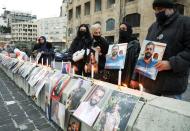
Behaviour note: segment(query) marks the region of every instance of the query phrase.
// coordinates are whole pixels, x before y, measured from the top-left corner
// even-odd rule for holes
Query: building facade
[[[45,36],[47,39],[47,41],[51,42],[56,45],[61,47],[64,48],[65,46],[66,39],[67,21],[66,17],[55,17],[51,18],[48,18],[37,20],[38,28],[38,36]]]
[[[11,29],[12,41],[16,42],[21,41],[36,41],[37,35],[37,24],[32,22],[21,22],[19,23],[12,23],[11,25]]]
[[[29,13],[16,11],[10,11],[5,9],[3,14],[1,16],[6,24],[7,24],[8,27],[10,27],[12,23],[25,22],[30,22],[38,18],[37,17],[36,15],[33,15]]]
[[[134,35],[138,37],[141,42],[146,37],[147,31],[149,27],[155,20],[154,12],[152,8],[152,6],[153,0],[71,0],[69,1],[67,10],[68,12],[68,43],[72,43],[71,42],[76,35],[76,32],[80,24],[84,23],[87,24],[91,25],[95,23],[100,23],[102,27],[102,34],[110,43],[117,42],[118,38],[119,26],[120,23],[125,21],[132,25],[133,27],[133,31]],[[176,0],[180,13],[181,13],[185,15],[190,15],[190,1],[188,0]]]

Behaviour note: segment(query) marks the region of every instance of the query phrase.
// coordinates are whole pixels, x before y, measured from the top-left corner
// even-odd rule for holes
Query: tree
[[[11,33],[11,27],[1,26],[0,27],[0,33]]]

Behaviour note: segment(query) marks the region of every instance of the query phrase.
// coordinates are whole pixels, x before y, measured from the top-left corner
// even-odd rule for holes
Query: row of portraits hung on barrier
[[[44,66],[38,66],[32,63],[20,61],[16,59],[10,58],[6,56],[0,55],[0,63],[14,74],[16,74],[23,79],[27,81],[30,86],[30,90],[29,95],[35,98],[40,99],[41,107],[45,112],[47,117],[53,121],[63,129],[65,128],[69,131],[74,130],[78,131],[81,130],[81,122],[98,131],[117,130],[121,131],[125,131],[127,126],[128,121],[135,106],[139,99],[138,97],[131,95],[121,91],[104,86],[95,83],[89,79],[76,76],[72,76],[64,74],[59,71],[53,70]],[[43,94],[42,92],[43,88],[44,90]]]

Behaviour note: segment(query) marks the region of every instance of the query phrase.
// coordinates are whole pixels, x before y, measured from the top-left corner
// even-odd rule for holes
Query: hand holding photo
[[[158,61],[162,60],[162,56],[163,57],[166,46],[166,44],[165,43],[161,43],[152,41],[144,40],[139,57],[135,68],[135,72],[139,72],[138,73],[147,77],[153,80],[155,80],[157,75],[158,71],[155,66],[158,62]]]

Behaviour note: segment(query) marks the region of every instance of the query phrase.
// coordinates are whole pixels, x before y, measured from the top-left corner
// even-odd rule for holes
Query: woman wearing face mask
[[[83,49],[85,50],[90,49],[90,48],[92,44],[92,40],[88,26],[85,24],[81,24],[83,25],[80,25],[78,30],[76,38],[74,39],[69,49],[69,54],[73,55],[74,53]],[[83,59],[80,60],[75,62],[73,61],[72,60],[72,65],[73,65],[75,69],[75,73],[79,75],[81,75],[86,72],[84,72],[84,68],[86,61],[86,56],[84,56]]]
[[[106,59],[106,55],[108,51],[109,44],[108,43],[101,35],[101,25],[99,24],[95,24],[91,26],[91,33],[93,38],[93,42],[92,47],[97,53],[98,51],[98,68],[99,72],[103,71],[105,66]]]
[[[51,43],[47,42],[45,37],[44,36],[40,36],[38,40],[39,41],[38,46],[36,46],[37,53],[41,53],[41,55],[38,61],[38,63],[42,64],[42,62],[45,66],[46,65],[48,61],[48,64],[50,67],[52,59],[54,55],[54,53],[53,48]]]
[[[119,39],[118,44],[124,43],[128,43],[127,51],[124,68],[122,71],[122,75],[121,80],[122,85],[126,85],[129,86],[131,78],[132,78],[133,71],[135,67],[136,62],[140,51],[140,46],[139,42],[136,37],[132,36],[132,28],[128,23],[124,22],[125,23],[121,23],[119,27]],[[118,72],[119,70],[114,69],[109,71],[109,77],[108,82],[115,84],[118,84]]]

